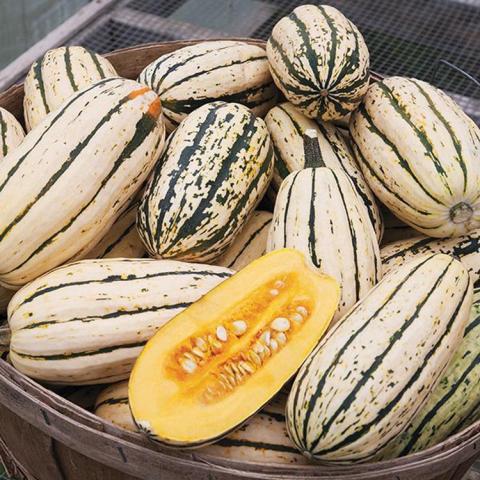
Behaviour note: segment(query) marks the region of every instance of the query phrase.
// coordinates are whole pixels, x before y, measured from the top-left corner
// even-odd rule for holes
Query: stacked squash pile
[[[8,358],[19,371],[45,384],[76,385],[109,384],[96,401],[96,413],[121,427],[141,432],[169,447],[200,448],[203,453],[257,462],[285,463],[326,462],[363,462],[405,455],[432,446],[480,418],[480,289],[473,289],[480,272],[480,130],[445,93],[422,81],[397,76],[370,84],[368,49],[358,29],[333,7],[308,5],[297,8],[274,27],[266,48],[236,41],[208,41],[163,55],[143,70],[137,81],[120,78],[107,60],[78,46],[53,49],[32,66],[25,83],[25,135],[16,118],[0,111],[0,274],[2,309],[8,304],[8,323],[11,334]],[[423,235],[386,245],[381,210],[403,228],[411,228]]]

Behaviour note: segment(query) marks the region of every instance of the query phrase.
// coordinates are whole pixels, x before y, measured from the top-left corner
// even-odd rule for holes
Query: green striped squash
[[[9,112],[3,108],[0,107],[0,160],[5,157],[21,144],[25,136],[23,128],[16,118]]]
[[[458,236],[480,227],[480,130],[452,99],[441,91],[423,81],[400,77],[391,77],[372,85],[369,89],[364,102],[352,116],[350,127],[355,153],[369,185],[382,202],[400,219],[420,232],[433,237],[443,237]]]
[[[210,261],[222,255],[240,230],[263,196],[270,181],[273,168],[273,151],[264,121],[256,117],[243,105],[221,102],[213,102],[198,109],[187,117],[169,138],[163,154],[156,166],[140,204],[137,223],[140,235],[150,254],[160,258],[171,258],[188,261]]]
[[[116,77],[117,73],[109,61],[101,56],[89,50],[79,46],[69,46],[52,49],[48,51],[38,60],[32,64],[24,83],[25,96],[24,101],[24,115],[27,131],[32,129],[37,125],[51,112],[56,110],[68,99],[77,92],[82,90],[99,80],[110,77]]]
[[[309,117],[325,121],[341,119],[357,108],[368,88],[369,80],[369,52],[362,36],[357,27],[335,8],[327,5],[304,5],[294,9],[291,14],[281,19],[274,27],[267,44],[267,53],[273,79],[286,98]]]
[[[119,216],[106,235],[100,241],[84,258],[141,258],[147,256],[145,248],[138,234],[136,227],[136,219],[138,207],[138,202],[135,202]]]
[[[265,121],[270,134],[274,149],[275,157],[275,164],[274,173],[271,185],[276,193],[284,179],[292,172],[308,167],[317,167],[322,165],[314,162],[307,164],[304,153],[303,136],[307,130],[314,129],[317,133],[321,155],[321,160],[327,167],[341,169],[350,177],[358,194],[363,200],[368,209],[369,216],[379,240],[381,239],[383,226],[380,212],[373,195],[364,178],[362,173],[357,164],[346,140],[340,131],[332,124],[321,122],[315,122],[304,115],[290,103],[286,102],[272,108],[265,117]]]
[[[384,273],[393,271],[412,260],[423,255],[435,253],[442,253],[454,256],[460,259],[470,273],[474,282],[477,282],[480,278],[480,229],[472,231],[465,235],[449,239],[433,239],[423,235],[392,243],[383,247],[380,252]]]
[[[157,92],[161,99],[167,130],[172,131],[191,112],[201,106],[214,101],[220,101],[240,103],[251,109],[256,115],[263,116],[276,102],[277,92],[270,73],[265,50],[259,46],[237,41],[220,41],[203,42],[182,48],[160,57],[149,65],[141,72],[138,81],[150,87]]]
[[[444,440],[458,428],[472,413],[480,404],[480,289],[475,289],[469,322],[466,327],[464,337],[452,360],[437,386],[428,398],[427,402],[416,415],[405,431],[397,437],[378,455],[377,459],[384,459],[407,455],[423,450]]]
[[[197,455],[206,455],[253,463],[272,464],[307,464],[307,460],[293,445],[286,432],[285,415],[286,394],[280,393],[258,413],[252,417],[241,427],[216,443],[196,450]],[[100,393],[95,403],[95,414],[121,428],[134,432],[138,431],[131,415],[128,400],[128,380],[108,386]]]
[[[299,371],[292,388],[287,405],[287,427],[292,440],[305,455],[322,461],[344,463],[368,461],[395,437],[404,430],[417,412],[427,401],[462,339],[472,303],[472,286],[468,272],[459,261],[447,255],[437,254],[419,258],[389,274],[332,329],[321,341]]]
[[[322,167],[302,169],[292,173],[283,181],[278,194],[267,244],[268,251],[284,248],[295,248],[310,257],[315,267],[338,280],[341,286],[341,297],[334,321],[336,321],[359,300],[366,295],[381,278],[381,267],[378,242],[364,203],[358,195],[350,178],[341,170]]]
[[[10,356],[13,364],[21,372],[35,379],[51,383],[81,385],[113,382],[127,378],[136,358],[149,338],[170,319],[232,274],[231,270],[220,267],[163,260],[143,259],[101,259],[97,260],[84,260],[61,267],[48,273],[27,285],[16,293],[9,305],[8,318],[11,334]]]
[[[41,274],[71,259],[85,254],[103,237],[148,176],[163,146],[164,128],[161,118],[160,100],[154,92],[132,80],[109,77],[78,93],[56,111],[49,114],[39,126],[28,134],[21,145],[0,162],[0,283],[14,289],[32,280]]]
[[[227,267],[236,271],[240,270],[253,261],[265,254],[268,234],[272,219],[272,213],[265,211],[256,211],[242,228],[224,254],[215,261],[216,265]]]

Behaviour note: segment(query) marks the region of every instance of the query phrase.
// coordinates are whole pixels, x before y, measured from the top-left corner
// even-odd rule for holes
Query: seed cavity
[[[289,330],[290,328],[290,322],[287,318],[283,317],[276,317],[271,323],[271,328],[276,331],[279,332],[284,332]]]
[[[216,336],[220,341],[225,342],[228,340],[228,333],[225,327],[223,326],[218,326],[216,329]]]
[[[245,321],[241,320],[237,320],[232,323],[232,329],[234,334],[237,335],[241,335],[245,333],[248,327],[247,323]]]

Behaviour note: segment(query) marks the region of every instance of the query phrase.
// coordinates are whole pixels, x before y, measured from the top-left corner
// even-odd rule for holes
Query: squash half
[[[299,251],[291,249],[282,249],[261,257],[211,291],[169,322],[149,341],[136,362],[129,383],[129,400],[133,417],[141,430],[164,445],[191,448],[206,445],[226,435],[245,421],[271,399],[297,370],[324,334],[337,308],[340,292],[339,284],[333,278],[317,272]]]

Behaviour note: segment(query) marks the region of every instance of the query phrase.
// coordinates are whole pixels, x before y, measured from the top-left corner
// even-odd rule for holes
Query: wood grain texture
[[[279,467],[238,462],[198,454],[163,450],[138,434],[123,431],[98,418],[17,372],[6,361],[0,360],[0,455],[13,470],[13,463],[22,464],[21,473],[29,480],[208,480],[238,480],[248,478],[264,480],[332,480],[460,480],[480,453],[480,423],[473,425],[461,433],[430,449],[407,458],[372,464],[336,467],[315,465],[300,467]],[[194,43],[182,41],[133,47],[107,55],[120,74],[134,79],[145,66],[160,55]],[[23,86],[17,85],[0,95],[0,106],[8,109],[22,121]],[[249,40],[253,44],[264,45],[260,40]]]

